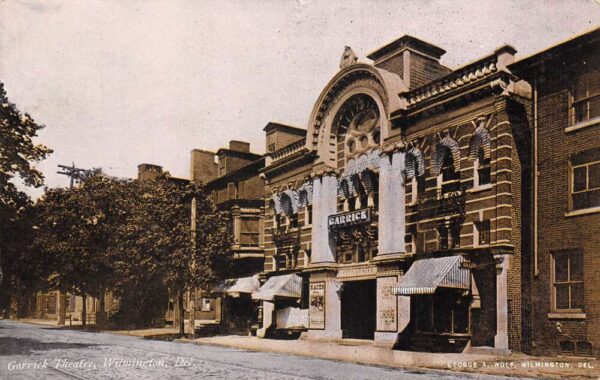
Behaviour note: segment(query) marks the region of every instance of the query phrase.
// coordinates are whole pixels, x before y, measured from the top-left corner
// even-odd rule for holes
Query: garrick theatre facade
[[[264,176],[266,182],[265,223],[265,275],[272,285],[282,276],[296,275],[296,299],[283,291],[271,299],[263,313],[263,328],[277,326],[279,308],[296,308],[300,319],[305,314],[306,339],[370,339],[379,344],[408,349],[430,351],[494,350],[498,352],[522,351],[521,280],[523,247],[520,222],[528,210],[520,194],[528,179],[526,164],[528,126],[518,84],[505,66],[513,62],[514,48],[505,45],[493,53],[453,71],[438,62],[445,50],[413,37],[404,36],[369,54],[372,63],[359,63],[351,49],[346,47],[338,72],[325,87],[314,105],[304,139],[267,154]]]

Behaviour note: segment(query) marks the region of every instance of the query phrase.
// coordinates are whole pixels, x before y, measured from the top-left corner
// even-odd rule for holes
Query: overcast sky
[[[135,177],[139,163],[157,163],[177,176],[189,177],[189,153],[192,148],[215,150],[234,139],[249,141],[254,152],[264,153],[264,125],[273,120],[305,127],[314,103],[322,89],[336,72],[344,45],[351,46],[363,62],[369,52],[404,34],[420,37],[447,50],[441,63],[453,68],[477,59],[505,43],[513,45],[523,57],[600,25],[600,4],[591,0],[517,1],[313,1],[307,0],[285,1],[160,1],[156,0],[52,1],[0,0],[0,81],[4,82],[9,98],[38,122],[46,125],[38,140],[56,151],[39,166],[45,174],[47,186],[67,186],[68,178],[56,174],[56,165],[74,163],[82,168],[102,167],[106,173],[122,177]]]

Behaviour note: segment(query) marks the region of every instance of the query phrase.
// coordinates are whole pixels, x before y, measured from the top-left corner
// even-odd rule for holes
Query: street
[[[428,372],[404,370],[362,365],[310,358],[247,351],[204,345],[146,340],[134,337],[103,333],[83,332],[2,320],[0,324],[0,380],[13,379],[170,379],[211,377],[221,379],[402,379],[473,379],[481,376],[435,371]],[[497,379],[501,377],[488,376]]]

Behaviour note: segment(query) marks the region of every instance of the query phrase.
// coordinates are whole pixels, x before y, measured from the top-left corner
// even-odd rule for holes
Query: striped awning
[[[238,295],[244,293],[251,294],[257,291],[260,287],[260,283],[258,275],[254,275],[254,276],[235,279],[230,279],[225,281],[219,288],[220,292],[226,293],[230,295]]]
[[[382,161],[381,152],[376,149],[366,154],[362,155],[357,159],[352,159],[348,160],[344,172],[338,181],[338,195],[347,198],[357,196],[359,192],[362,189],[368,193],[375,187],[374,179],[376,178],[373,174],[379,171]]]
[[[420,149],[416,147],[412,147],[411,149],[407,151],[406,158],[406,179],[410,180],[416,176],[423,176],[425,172],[425,165],[424,158],[423,154]]]
[[[281,203],[281,199],[280,194],[274,194],[271,196],[272,206],[275,212],[275,214],[280,214],[282,211]]]
[[[299,206],[304,207],[312,205],[313,195],[313,185],[312,181],[307,181],[302,184],[298,190],[299,200]]]
[[[433,176],[437,176],[440,172],[443,165],[444,160],[447,154],[451,154],[451,157],[453,161],[454,170],[459,172],[460,168],[460,147],[457,141],[453,139],[449,136],[446,136],[438,142],[436,148],[433,153],[432,158],[431,170]]]
[[[296,298],[300,298],[302,289],[302,278],[296,274],[287,274],[289,275],[274,276],[268,279],[266,283],[262,285],[259,290],[252,295],[252,298],[261,300],[270,301],[274,300],[275,297]]]
[[[471,140],[470,149],[470,157],[473,161],[478,158],[479,150],[482,149],[484,159],[490,159],[491,153],[491,139],[490,135],[488,131],[483,124],[476,128],[476,129]]]
[[[299,196],[297,192],[290,189],[286,189],[281,195],[281,200],[282,210],[285,214],[290,215],[297,214],[299,207]]]
[[[398,286],[392,288],[392,293],[396,295],[406,296],[411,295],[422,295],[433,294],[437,288],[449,288],[465,290],[469,289],[469,270],[462,267],[461,264],[464,260],[462,256],[451,256],[425,259],[415,261],[407,272],[400,280]]]

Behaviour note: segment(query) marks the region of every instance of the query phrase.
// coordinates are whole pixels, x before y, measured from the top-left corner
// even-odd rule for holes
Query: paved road
[[[378,379],[439,379],[448,380],[481,378],[447,372],[421,372],[360,365],[317,359],[247,351],[211,346],[144,340],[139,338],[105,333],[88,333],[3,320],[0,323],[0,380],[11,379],[168,379],[195,378],[236,379]]]

